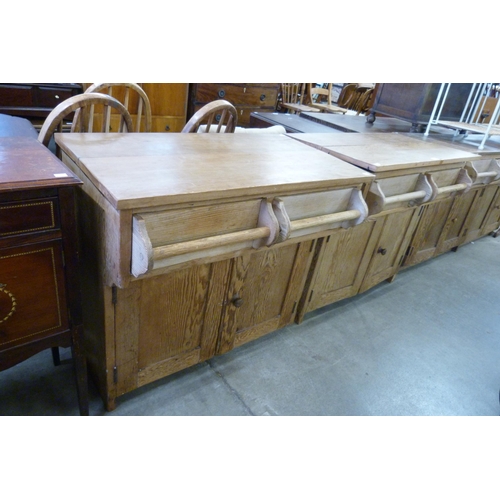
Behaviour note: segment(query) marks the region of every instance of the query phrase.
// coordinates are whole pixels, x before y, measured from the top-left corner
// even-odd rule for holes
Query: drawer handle
[[[473,183],[473,182],[468,172],[465,168],[462,168],[459,173],[457,179],[457,183],[449,186],[438,187],[433,178],[432,179],[432,174],[426,174],[432,187],[434,194],[433,199],[440,195],[452,193],[465,192],[469,191]]]
[[[260,101],[264,101],[266,99],[266,95],[265,94],[261,94],[260,97]]]
[[[381,254],[382,255],[386,255],[387,251],[387,249],[380,247],[379,247],[377,251],[377,253]]]
[[[416,184],[416,190],[411,192],[386,197],[378,181],[373,182],[368,195],[368,202],[370,209],[370,214],[373,214],[381,212],[389,208],[389,205],[393,205],[397,203],[409,202],[412,205],[422,204],[433,199],[434,193],[432,186],[427,176],[421,173]]]
[[[166,132],[170,131],[170,129],[169,125],[166,125],[165,127],[165,131],[168,131]]]
[[[219,98],[224,98],[226,94],[224,90],[219,90],[218,93]]]
[[[226,234],[211,236],[189,241],[164,245],[153,248],[143,219],[139,216],[134,216],[133,223],[133,235],[132,262],[131,271],[133,276],[138,277],[153,269],[156,262],[164,259],[244,242],[253,242],[253,247],[258,248],[265,245],[270,246],[277,241],[279,234],[279,225],[269,200],[262,200],[260,207],[258,222],[258,227]]]
[[[490,183],[500,178],[500,166],[497,160],[493,159],[495,160],[491,160],[489,166],[488,165],[489,170],[482,172],[478,172],[475,166],[475,162],[467,162],[465,167],[470,177],[474,183],[481,181],[481,183],[486,184]]]
[[[346,228],[361,223],[368,215],[368,208],[364,200],[360,190],[356,189],[352,191],[348,206],[348,210],[331,214],[322,215],[296,220],[290,220],[286,210],[285,204],[281,199],[277,198],[273,201],[273,208],[280,227],[280,232],[278,241],[284,241],[290,237],[292,232],[296,232],[311,229],[313,230],[322,226],[330,226],[334,224],[341,223]]]
[[[55,95],[55,97],[54,95],[55,99],[60,99],[59,95]]]

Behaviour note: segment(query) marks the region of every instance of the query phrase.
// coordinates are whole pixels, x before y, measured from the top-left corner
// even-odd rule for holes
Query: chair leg
[[[61,362],[60,361],[60,357],[59,348],[57,347],[53,347],[51,348],[52,354],[53,362],[55,366],[59,366]]]

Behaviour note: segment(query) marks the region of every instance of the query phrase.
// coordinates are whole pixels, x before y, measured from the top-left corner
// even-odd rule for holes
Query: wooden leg
[[[84,327],[80,326],[75,328],[73,334],[73,338],[72,353],[75,373],[79,406],[81,416],[89,416],[89,404],[88,381],[86,358],[81,347],[81,339]]]
[[[396,274],[394,274],[394,275],[386,279],[386,280],[388,283],[392,283],[396,278]]]
[[[51,348],[52,354],[53,362],[55,366],[59,366],[60,364],[60,357],[59,348],[57,347],[53,347]]]

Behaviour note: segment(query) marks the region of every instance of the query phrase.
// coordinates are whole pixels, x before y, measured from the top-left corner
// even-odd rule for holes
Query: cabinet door
[[[283,245],[234,258],[230,284],[226,296],[218,354],[229,351],[233,348],[278,329],[292,322],[313,253],[314,242],[308,241],[301,243]]]
[[[439,242],[449,216],[454,200],[453,196],[445,199],[430,203],[427,205],[420,207],[417,226],[411,242],[409,251],[404,263],[404,265],[414,265],[429,259],[436,254]]]
[[[48,337],[53,334],[63,332],[69,328],[68,316],[66,304],[61,243],[57,241],[40,244],[35,244],[0,250],[0,350],[22,345]]]
[[[334,230],[327,236],[318,240],[317,258],[310,284],[305,289],[297,316],[297,322],[301,321],[306,313],[316,309],[354,295],[358,292],[371,256],[376,239],[374,235],[376,224],[373,219],[366,221],[359,225],[347,229],[341,228]]]
[[[438,241],[435,256],[448,251],[460,245],[463,241],[465,222],[473,204],[477,194],[477,190],[474,189],[455,198],[440,237]]]
[[[463,243],[467,243],[475,240],[487,233],[486,227],[491,220],[490,217],[494,218],[499,209],[495,209],[495,207],[498,203],[497,198],[498,185],[489,185],[478,190],[475,199],[465,223],[465,233]],[[494,227],[488,231],[494,230]]]
[[[483,228],[483,235],[496,230],[500,224],[500,187],[497,187],[495,197],[494,197],[487,215]]]
[[[114,332],[115,338],[113,342],[115,353],[114,367],[107,368],[116,370],[115,385],[115,397],[119,395],[212,357],[215,353],[216,349],[222,303],[224,299],[230,267],[230,261],[222,261],[211,264],[193,265],[187,268],[178,270],[132,282],[128,287],[116,290],[114,309]]]
[[[365,291],[379,283],[395,276],[398,272],[416,225],[418,218],[418,212],[419,208],[412,208],[393,212],[375,218],[377,226],[375,234],[376,242],[373,246],[371,259],[364,279],[360,289],[360,293]]]

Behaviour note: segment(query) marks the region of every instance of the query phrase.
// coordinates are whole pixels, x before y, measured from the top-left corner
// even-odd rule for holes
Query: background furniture
[[[380,83],[376,85],[374,102],[369,115],[367,115],[367,121],[374,122],[376,113],[402,119],[412,123],[412,130],[416,132],[421,131],[429,121],[439,92],[440,83]],[[463,83],[455,85],[442,112],[442,120],[457,120],[461,115],[473,84]]]
[[[81,415],[88,415],[88,394],[86,364],[82,348],[82,321],[79,284],[74,194],[75,187],[82,183],[51,153],[34,138],[18,137],[0,137],[0,370],[7,369],[43,350],[51,348],[57,353],[57,347],[71,347],[75,367],[79,406]]]
[[[323,112],[334,113],[346,113],[348,110],[337,105],[333,104],[332,93],[333,84],[331,83],[323,84],[327,87],[312,83],[307,83],[308,93],[308,100],[307,104]]]
[[[320,112],[317,108],[304,104],[304,100],[308,99],[308,91],[306,83],[281,83],[281,91],[278,103],[278,107],[294,114],[299,114],[304,111],[311,112]]]
[[[94,127],[94,112],[96,106],[101,109],[100,115],[100,132],[110,132],[110,122],[111,118],[107,111],[110,107],[119,112],[120,120],[119,131],[125,129],[132,132],[133,128],[132,120],[126,108],[116,99],[106,94],[90,93],[85,93],[80,95],[75,96],[64,101],[54,108],[45,120],[40,130],[38,139],[44,146],[48,147],[53,135],[57,131],[61,131],[64,119],[70,115],[75,115],[70,127],[70,132],[92,132]]]
[[[48,116],[51,110],[61,102],[71,97],[79,94],[83,92],[82,85],[77,83],[0,83],[0,112],[14,116],[24,117],[34,121],[41,121]]]
[[[152,128],[152,116],[151,105],[148,97],[144,90],[137,84],[133,83],[94,83],[85,90],[85,93],[103,93],[114,97],[120,101],[130,113],[134,123],[133,132],[150,132]],[[118,130],[121,124],[121,118],[119,113],[113,113],[110,107],[107,112],[112,114],[110,118],[111,122],[110,125],[111,129]]]
[[[9,137],[16,136],[37,138],[38,134],[36,130],[33,126],[29,120],[23,118],[2,114],[0,114],[0,137]]]
[[[239,125],[245,127],[249,126],[250,116],[251,112],[259,110],[264,111],[274,111],[276,108],[280,84],[276,83],[194,83],[189,86],[188,112],[187,117],[188,119],[203,106],[208,103],[220,99],[228,100],[237,110]]]
[[[237,124],[237,112],[233,105],[227,101],[223,100],[216,100],[204,106],[193,115],[182,130],[183,133],[196,133],[201,130],[204,132],[230,133],[234,132]]]
[[[281,134],[56,134],[56,140],[65,153],[68,166],[76,172],[85,172],[83,189],[79,191],[78,206],[80,212],[83,267],[90,270],[83,276],[85,333],[90,368],[94,374],[107,409],[113,409],[119,396],[160,378],[234,348],[293,322],[314,252],[317,237],[335,229],[360,223],[367,212],[362,196],[373,178],[370,174]]]
[[[317,122],[303,118],[302,113],[298,114],[277,112],[252,112],[250,116],[250,127],[260,128],[269,127],[280,125],[284,127],[286,132],[291,133],[302,133],[304,132],[317,133],[321,132],[326,133],[332,133],[339,132],[339,130],[333,128]],[[326,115],[317,111],[310,114]]]

